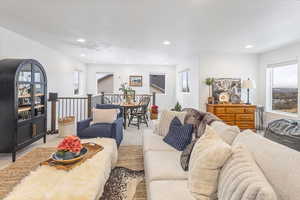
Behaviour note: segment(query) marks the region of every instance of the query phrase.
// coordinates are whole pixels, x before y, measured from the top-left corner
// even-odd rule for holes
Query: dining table
[[[123,113],[124,121],[123,125],[125,130],[127,126],[127,122],[128,114],[129,114],[128,111],[134,109],[141,107],[141,104],[139,103],[132,102],[134,103],[121,103],[120,105],[123,109]]]

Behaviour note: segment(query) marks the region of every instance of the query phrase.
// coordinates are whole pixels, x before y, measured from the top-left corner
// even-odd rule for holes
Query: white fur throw
[[[21,181],[5,199],[6,200],[72,200],[96,200],[102,195],[105,184],[109,177],[111,169],[117,163],[117,148],[115,140],[106,138],[99,138],[95,139],[83,140],[83,142],[93,142],[103,146],[103,150],[84,162],[84,163],[70,171],[58,170],[52,167],[46,166],[40,166]]]

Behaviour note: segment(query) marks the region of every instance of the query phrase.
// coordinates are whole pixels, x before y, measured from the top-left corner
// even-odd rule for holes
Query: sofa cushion
[[[117,119],[117,115],[118,113],[117,109],[93,109],[93,122],[91,122],[95,124],[98,123],[112,123]]]
[[[187,172],[183,171],[180,165],[180,156],[181,152],[175,151],[147,151],[144,156],[145,168],[146,173],[146,177],[148,181],[158,180],[187,179]]]
[[[192,138],[192,136],[193,126],[190,124],[183,125],[178,118],[179,117],[174,117],[170,125],[169,131],[168,133],[163,140],[165,142],[171,146],[179,151],[183,151],[187,145],[191,142]]]
[[[240,145],[233,146],[233,153],[232,155],[223,167],[220,173],[218,187],[218,199],[227,200],[227,199],[234,200],[239,200],[243,199],[252,200],[276,200],[277,198],[275,193],[273,189],[255,162],[250,152],[245,147]]]
[[[148,199],[153,200],[195,200],[195,199],[191,194],[188,189],[186,180],[162,180],[160,181],[152,181],[149,186],[149,194]]]
[[[229,157],[230,157],[232,152],[230,146],[222,140],[218,134],[209,126],[207,126],[204,135],[198,140],[194,146],[191,156],[189,165],[188,180],[189,189],[194,197],[197,199],[206,199],[215,200],[217,196],[217,191],[219,172],[221,168]]]
[[[166,136],[169,130],[169,129],[171,122],[174,118],[174,117],[178,117],[182,124],[183,122],[184,124],[184,120],[186,113],[187,112],[182,112],[170,111],[164,110],[166,111],[162,111],[161,116],[159,122],[158,128],[156,130],[157,132],[155,133],[162,136]]]
[[[163,139],[163,137],[155,134],[153,134],[153,131],[149,129],[145,129],[143,133],[143,150],[144,152],[149,151],[178,151],[172,147],[164,142]]]
[[[236,126],[230,126],[224,123],[225,122],[218,121],[214,121],[211,125],[211,126],[227,144],[231,145],[236,137],[240,132],[240,129]]]
[[[283,200],[290,200],[299,199],[300,195],[300,186],[299,182],[300,178],[300,171],[298,166],[300,166],[300,153],[294,150],[280,144],[271,141],[249,130],[246,130],[239,134],[235,140],[233,144],[240,144],[245,145],[252,154],[256,162],[272,186],[276,193],[278,199]]]

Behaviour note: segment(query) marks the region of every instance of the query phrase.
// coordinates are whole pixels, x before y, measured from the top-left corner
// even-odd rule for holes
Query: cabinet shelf
[[[26,95],[18,96],[19,100],[21,98],[29,98],[32,96],[30,94]],[[35,97],[39,97],[46,96],[44,94],[40,93],[38,94],[36,94]]]
[[[31,110],[31,106],[26,106],[22,107],[19,107],[18,110],[19,114],[21,112],[25,112]],[[37,109],[42,108],[45,106],[43,105],[36,105],[34,108]]]

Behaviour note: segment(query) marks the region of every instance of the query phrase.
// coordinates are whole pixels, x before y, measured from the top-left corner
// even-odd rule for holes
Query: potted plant
[[[211,88],[213,84],[214,80],[213,78],[206,78],[205,83],[209,88],[209,89],[208,104],[212,104],[213,102],[213,97],[211,96],[211,92],[212,88]]]
[[[122,91],[124,98],[126,102],[126,103],[130,103],[131,101],[131,97],[127,94],[131,91],[133,91],[131,87],[129,87],[127,82],[123,83],[122,82],[120,89],[119,87],[119,91]]]
[[[179,103],[178,101],[175,106],[172,110],[173,111],[181,112],[182,111],[182,107]]]

